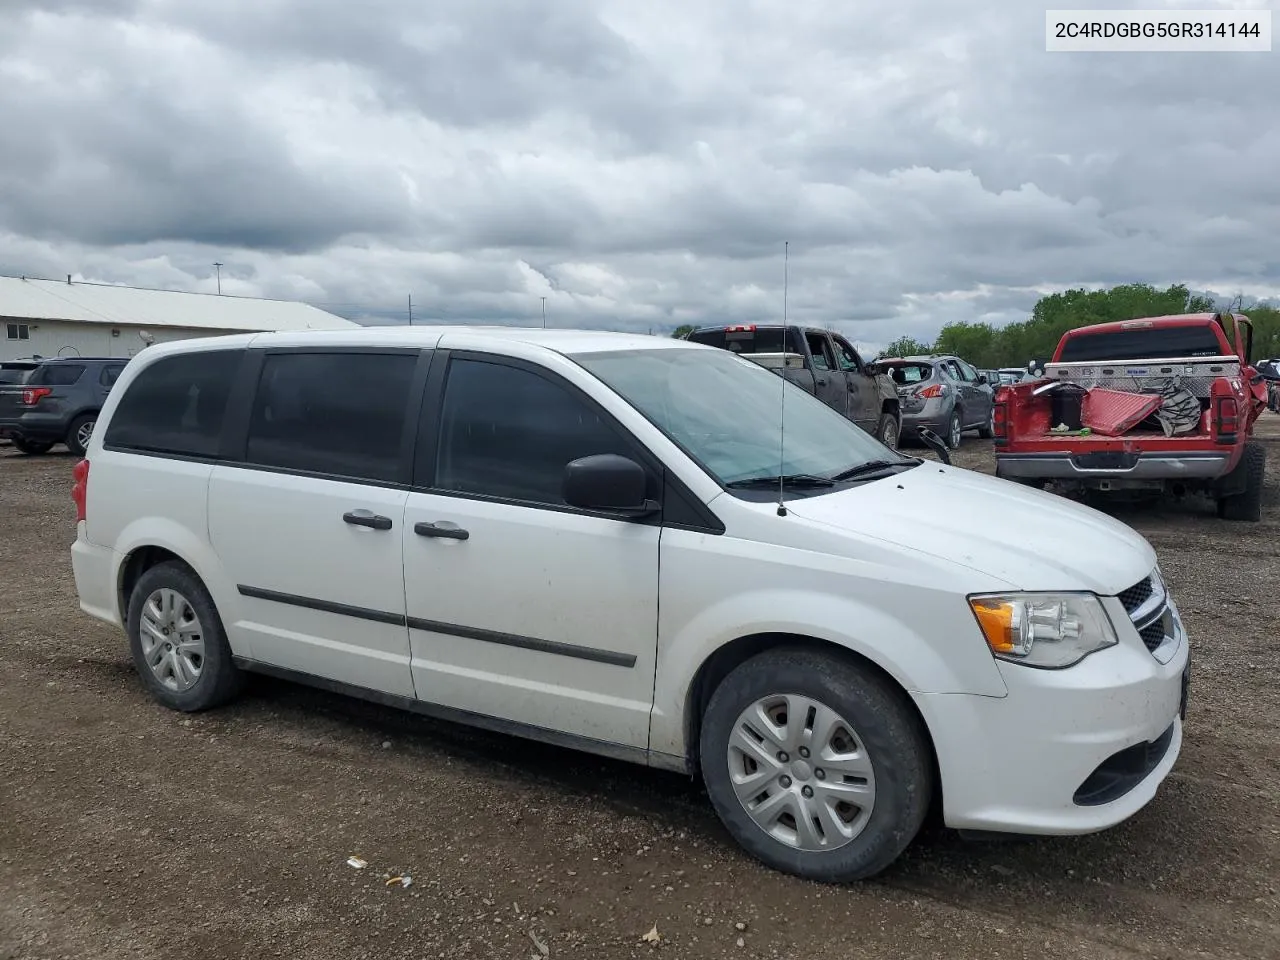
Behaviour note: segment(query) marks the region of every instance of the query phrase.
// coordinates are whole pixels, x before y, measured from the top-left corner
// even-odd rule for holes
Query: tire
[[[54,442],[38,441],[33,441],[16,438],[12,441],[15,448],[22,453],[26,455],[42,455],[48,453],[54,445]]]
[[[891,450],[898,450],[900,442],[900,423],[898,417],[891,412],[885,412],[881,418],[877,434],[877,439]]]
[[[131,594],[126,622],[132,659],[145,687],[154,699],[170,709],[185,712],[196,712],[218,706],[232,699],[242,687],[243,675],[233,662],[223,625],[212,599],[200,579],[184,564],[171,561],[153,566],[140,577]],[[194,651],[186,658],[173,658],[160,649],[171,638],[176,641],[182,634],[180,628],[184,621],[189,625],[191,615],[195,620],[201,647],[198,660]],[[144,614],[149,622],[164,625],[165,634],[143,626]],[[167,597],[177,598],[171,609],[163,600]],[[151,600],[162,598],[161,604],[153,606]],[[155,660],[159,666],[153,670],[150,660]]]
[[[69,450],[77,457],[84,457],[89,439],[96,424],[97,413],[85,413],[74,418],[70,424],[64,441]]]
[[[961,411],[956,408],[950,418],[947,434],[944,439],[949,449],[955,450],[959,448],[962,442],[963,424]]]
[[[1225,521],[1256,522],[1261,520],[1263,487],[1265,474],[1266,456],[1264,447],[1256,441],[1248,441],[1245,446],[1241,460],[1233,472],[1242,475],[1246,488],[1239,494],[1222,497],[1217,500],[1217,516]]]
[[[978,428],[978,434],[980,438],[989,440],[994,438],[994,427],[995,411],[993,406],[986,425]]]
[[[898,690],[876,674],[839,655],[787,647],[762,653],[738,666],[718,685],[704,713],[700,741],[700,767],[713,807],[732,836],[747,852],[773,869],[810,880],[839,883],[872,878],[893,863],[917,835],[927,815],[934,791],[932,756],[922,724]],[[766,702],[784,703],[783,697],[819,708],[839,722],[826,727],[835,734],[815,740],[847,754],[851,760],[813,762],[786,754],[787,762],[780,762],[772,746],[755,754],[761,761],[750,771],[746,750],[736,751],[735,743],[753,744],[745,732],[744,713]],[[864,769],[873,791],[869,812],[850,803],[843,809],[810,801],[809,789],[831,798],[834,791],[854,789],[816,764],[843,763],[846,770]],[[745,806],[763,795],[782,801],[760,815],[773,825],[761,826]],[[733,777],[758,778],[761,794],[740,801]],[[805,812],[825,814],[826,830],[806,829],[803,839],[799,826]],[[800,740],[779,735],[774,744],[791,747],[803,758]],[[843,836],[839,819],[852,837]],[[756,719],[751,728],[766,728]]]

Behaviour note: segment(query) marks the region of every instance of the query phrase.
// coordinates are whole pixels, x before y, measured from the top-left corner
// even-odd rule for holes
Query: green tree
[[[682,339],[687,339],[690,334],[696,329],[694,325],[690,324],[683,324],[676,328],[671,335],[673,338]]]
[[[909,336],[902,336],[885,346],[878,356],[885,358],[900,357],[929,354],[933,349],[928,345],[924,344]]]
[[[1185,285],[1175,284],[1161,291],[1148,284],[1126,284],[1102,290],[1073,289],[1041,297],[1027,320],[996,329],[985,323],[953,323],[944,328],[937,341],[937,351],[958,354],[978,367],[1025,366],[1032,358],[1047,359],[1052,355],[1063,333],[1069,330],[1098,323],[1182,313],[1209,312],[1216,308],[1211,298],[1191,294]],[[1256,321],[1255,352],[1260,356],[1265,344],[1280,351],[1280,326],[1269,318],[1261,327]],[[1276,340],[1270,339],[1273,329],[1276,333]],[[1265,340],[1261,329],[1268,331]]]

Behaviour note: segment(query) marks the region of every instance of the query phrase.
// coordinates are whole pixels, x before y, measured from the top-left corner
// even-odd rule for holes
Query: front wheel
[[[890,449],[897,450],[899,446],[900,434],[899,419],[891,412],[886,412],[882,416],[877,434],[879,441]]]
[[[899,692],[880,676],[842,656],[795,648],[767,651],[741,664],[716,688],[704,715],[700,743],[702,773],[712,804],[734,839],[750,854],[774,869],[814,881],[845,882],[869,878],[885,870],[909,845],[923,824],[933,793],[932,765],[923,726]]]
[[[994,428],[995,424],[995,411],[993,407],[990,413],[986,424],[978,429],[978,434],[981,439],[993,439],[995,434]]]

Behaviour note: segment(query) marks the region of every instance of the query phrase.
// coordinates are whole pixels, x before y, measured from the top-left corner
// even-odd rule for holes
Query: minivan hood
[[[1051,494],[967,470],[926,461],[919,466],[896,475],[837,492],[791,501],[786,506],[795,516],[858,536],[891,543],[973,569],[1023,591],[1089,591],[1112,596],[1138,583],[1155,568],[1156,556],[1148,541],[1129,527],[1098,511]]]

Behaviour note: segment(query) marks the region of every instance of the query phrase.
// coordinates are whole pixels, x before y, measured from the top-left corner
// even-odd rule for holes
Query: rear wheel
[[[198,577],[185,564],[168,561],[152,567],[140,577],[131,594],[126,624],[133,661],[150,695],[168,708],[189,713],[217,706],[233,698],[241,687],[243,675],[233,662],[223,625],[210,595]]]
[[[887,868],[915,838],[925,818],[933,792],[932,762],[922,726],[899,692],[877,674],[841,656],[799,649],[769,650],[741,664],[716,688],[704,715],[700,743],[702,773],[714,808],[736,841],[748,852],[774,869],[816,881],[843,882],[870,878]]]
[[[962,418],[960,409],[954,410],[949,423],[946,439],[947,446],[951,449],[959,449],[962,439]]]
[[[1232,521],[1256,522],[1261,520],[1262,498],[1266,459],[1265,449],[1257,441],[1249,441],[1245,446],[1241,460],[1232,473],[1241,475],[1245,488],[1238,494],[1222,497],[1217,500],[1217,514],[1219,518]]]
[[[887,447],[894,450],[898,449],[900,437],[899,419],[891,412],[887,412],[882,415],[877,435],[878,439]]]
[[[83,457],[96,425],[97,413],[86,413],[74,418],[69,427],[65,442],[70,451],[76,456]]]
[[[54,445],[54,442],[37,441],[33,441],[21,439],[13,439],[13,445],[22,453],[28,455],[41,455],[50,451]]]

